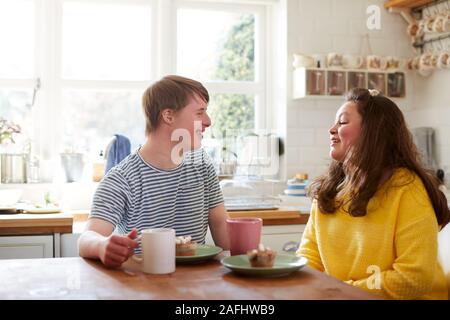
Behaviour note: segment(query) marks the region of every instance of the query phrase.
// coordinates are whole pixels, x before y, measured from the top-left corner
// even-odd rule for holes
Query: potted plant
[[[0,161],[1,183],[27,183],[27,177],[26,167],[27,161],[27,154],[23,153],[16,153],[13,148],[16,143],[15,137],[22,133],[21,127],[19,125],[7,120],[3,118],[0,118]]]
[[[0,117],[0,145],[3,146],[13,143],[12,144],[16,143],[14,139],[16,135],[21,133],[21,128],[19,125]]]

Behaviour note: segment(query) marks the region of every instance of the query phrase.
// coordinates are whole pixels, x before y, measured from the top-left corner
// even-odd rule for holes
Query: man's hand
[[[138,230],[134,228],[128,235],[124,236],[123,235],[111,234],[109,237],[105,238],[100,247],[99,256],[104,265],[109,267],[116,268],[121,266],[128,258],[134,254],[134,249],[139,246],[138,242],[135,240],[138,234]]]

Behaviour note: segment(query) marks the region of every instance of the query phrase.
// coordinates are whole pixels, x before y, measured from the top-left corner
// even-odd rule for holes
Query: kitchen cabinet
[[[62,234],[61,237],[61,257],[79,257],[78,246],[78,240],[81,234],[82,233],[71,233],[69,234]]]
[[[261,242],[266,246],[268,246],[278,252],[282,252],[285,245],[290,242],[300,243],[302,235],[306,225],[302,224],[297,225],[270,226],[264,226],[262,232],[261,238]]]
[[[47,258],[60,257],[60,242],[61,234],[72,232],[73,217],[69,214],[57,213],[55,214],[6,214],[0,215],[0,259],[12,259]]]
[[[344,93],[354,87],[362,87],[372,89],[376,89],[389,97],[401,98],[405,97],[405,73],[398,71],[379,71],[363,69],[344,69],[335,70],[327,69],[305,68],[295,68],[293,75],[293,99],[308,98],[314,98],[337,97],[341,98]]]
[[[53,235],[38,235],[34,236],[0,236],[0,259],[23,259],[46,258],[54,258],[54,239]]]

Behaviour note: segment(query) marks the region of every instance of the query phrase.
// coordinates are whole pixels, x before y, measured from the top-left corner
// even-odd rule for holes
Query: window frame
[[[49,152],[55,155],[61,151],[62,144],[61,139],[64,131],[63,114],[63,95],[65,90],[109,91],[124,90],[135,90],[143,92],[148,86],[152,82],[157,78],[156,61],[156,56],[152,55],[150,62],[150,73],[147,80],[141,80],[137,81],[131,80],[113,80],[67,79],[63,78],[62,72],[63,54],[62,50],[63,12],[63,5],[70,2],[96,4],[142,5],[151,7],[151,13],[152,25],[150,41],[157,38],[157,29],[155,25],[157,22],[157,4],[155,0],[61,0],[53,0],[56,2],[55,11],[56,24],[54,45],[56,60],[53,77],[54,79],[54,101],[52,113],[59,119],[58,126],[55,139],[53,143],[53,150]],[[154,40],[151,49],[156,47]]]
[[[262,4],[252,4],[247,1],[244,3],[230,3],[230,1],[220,1],[214,2],[210,1],[188,0],[174,0],[174,7],[172,11],[172,15],[174,30],[174,34],[171,45],[174,48],[173,63],[172,67],[175,73],[177,70],[177,41],[178,37],[177,32],[177,15],[178,9],[199,9],[217,11],[224,11],[236,13],[250,13],[255,14],[255,77],[254,81],[202,81],[203,85],[208,89],[210,95],[217,94],[243,94],[254,95],[255,106],[255,130],[258,130],[267,128],[267,75],[266,68],[268,63],[266,55],[267,41],[267,7]]]
[[[38,155],[43,159],[56,159],[61,151],[61,138],[64,131],[62,100],[65,89],[97,90],[101,91],[127,89],[144,91],[152,82],[167,74],[175,74],[177,69],[177,9],[182,8],[213,10],[221,10],[233,12],[247,12],[255,14],[255,81],[202,81],[210,94],[249,94],[255,96],[255,130],[268,129],[270,119],[267,115],[271,112],[268,103],[272,94],[269,89],[268,70],[271,70],[271,37],[270,30],[271,6],[278,0],[222,0],[218,1],[208,0],[33,0],[35,7],[35,46],[34,77],[29,79],[0,79],[0,87],[33,90],[37,79],[41,79],[41,88],[38,92],[36,102],[32,109],[33,126],[32,130],[33,154]],[[63,4],[68,2],[80,2],[104,4],[123,4],[150,5],[153,22],[151,32],[152,42],[151,73],[148,81],[110,80],[86,80],[62,79],[62,24]]]

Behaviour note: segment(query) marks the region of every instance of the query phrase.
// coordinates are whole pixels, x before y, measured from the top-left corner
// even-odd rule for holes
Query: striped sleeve
[[[130,187],[119,171],[113,169],[102,181],[99,185],[95,193],[89,218],[98,218],[111,223],[115,228],[123,218],[125,213],[128,211],[128,207],[131,202],[129,197],[130,193]]]
[[[211,209],[215,207],[224,202],[222,191],[221,191],[218,177],[212,161],[205,151],[204,156],[206,167],[207,184],[206,182],[207,192],[209,201],[208,208]]]

